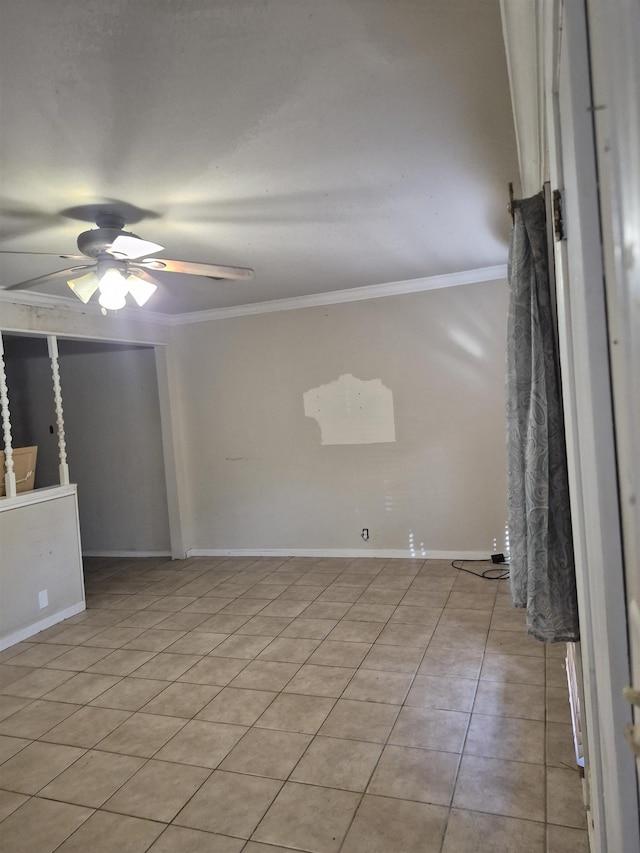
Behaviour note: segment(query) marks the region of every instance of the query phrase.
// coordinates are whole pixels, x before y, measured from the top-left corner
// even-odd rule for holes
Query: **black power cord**
[[[466,562],[480,562],[485,563],[489,560],[480,559],[476,560],[466,560],[452,561],[451,566],[456,570],[468,573],[486,580],[504,580],[509,578],[509,570],[508,572],[509,563],[504,562],[487,569],[482,572],[477,572],[464,568],[462,564]]]

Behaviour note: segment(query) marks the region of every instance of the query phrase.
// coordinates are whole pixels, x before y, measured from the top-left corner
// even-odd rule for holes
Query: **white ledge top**
[[[25,506],[32,505],[76,494],[77,488],[76,484],[71,484],[62,486],[60,485],[42,488],[20,493],[13,497],[8,497],[4,496],[0,497],[0,512],[14,509]]]

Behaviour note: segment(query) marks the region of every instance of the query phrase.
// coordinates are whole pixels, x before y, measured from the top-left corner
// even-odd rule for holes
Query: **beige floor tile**
[[[567,684],[567,678],[566,663],[564,658],[547,657],[545,661],[545,668],[546,682],[547,686],[557,688],[565,688]]]
[[[474,706],[474,712],[487,715],[493,715],[505,717],[516,717],[543,721],[545,717],[545,688],[537,685],[511,683],[507,682],[485,681],[481,680],[478,685]]]
[[[390,853],[394,851],[405,853],[439,853],[447,819],[447,810],[439,806],[377,796],[365,795],[344,842],[341,853]]]
[[[496,593],[480,594],[457,592],[452,592],[447,601],[447,607],[466,609],[471,610],[492,611],[494,606]]]
[[[218,611],[225,615],[240,615],[251,616],[256,615],[270,603],[270,599],[248,598],[239,598],[235,600],[230,600]]]
[[[86,670],[110,654],[112,650],[103,648],[95,648],[88,646],[80,646],[72,648],[60,656],[45,664],[45,668],[68,670],[80,672]],[[52,648],[59,648],[61,647],[49,646]]]
[[[212,616],[204,622],[197,626],[196,631],[202,631],[210,633],[225,633],[229,635],[235,632],[249,620],[249,617],[245,615],[223,615],[218,613]]]
[[[357,667],[361,664],[371,647],[371,644],[354,642],[337,641],[326,638],[318,647],[309,659],[309,664],[334,666]]]
[[[94,706],[134,711],[138,710],[168,686],[170,682],[165,681],[141,679],[130,677],[124,677],[116,684],[94,699],[90,704]]]
[[[128,643],[135,641],[144,631],[140,628],[129,627],[118,625],[104,629],[98,634],[91,637],[87,644],[93,647],[118,649]]]
[[[31,740],[27,739],[0,735],[0,764],[19,752],[31,743]]]
[[[71,646],[56,645],[40,643],[34,643],[29,648],[10,658],[9,666],[36,668],[44,667],[48,663],[74,648]]]
[[[389,739],[389,743],[400,746],[410,746],[433,750],[458,753],[462,751],[463,744],[470,715],[465,713],[445,710],[424,708],[404,707],[400,712]]]
[[[154,755],[157,759],[213,769],[221,762],[247,731],[246,727],[202,720],[191,720]]]
[[[564,767],[572,769],[577,767],[572,725],[565,723],[559,723],[547,722],[546,727],[546,743],[545,758],[548,766]]]
[[[346,618],[351,621],[380,622],[387,622],[393,614],[396,609],[395,605],[387,604],[382,604],[362,603],[358,602],[352,606],[346,615]]]
[[[307,695],[312,695],[330,697],[339,697],[356,671],[355,669],[342,667],[318,666],[310,664],[304,664],[285,687],[283,692]]]
[[[42,740],[49,742],[87,748],[92,747],[116,728],[130,716],[133,712],[95,707],[83,707],[41,736]]]
[[[20,708],[19,704],[16,711],[0,723],[0,733],[11,736],[31,738],[37,738],[79,709],[81,706],[77,704],[51,702],[44,700],[37,700],[32,703],[28,700],[15,698],[16,703],[29,703]],[[8,703],[12,697],[6,697]]]
[[[145,759],[91,750],[80,757],[75,763],[42,789],[39,793],[43,797],[89,807],[98,808],[144,765]]]
[[[90,639],[102,632],[104,628],[100,626],[90,626],[80,625],[64,628],[58,631],[59,626],[56,625],[51,633],[47,631],[39,634],[37,639],[58,644],[79,645],[83,643],[87,643]]]
[[[313,853],[337,853],[359,803],[361,796],[355,793],[289,782],[285,784],[253,835],[253,840],[307,850]]]
[[[544,824],[512,818],[453,809],[450,814],[442,853],[517,853],[545,853],[544,832]],[[570,853],[563,849],[561,853]]]
[[[121,676],[126,676],[154,657],[155,652],[128,650],[119,649],[114,651],[104,650],[108,653],[100,660],[88,667],[88,672],[108,675]]]
[[[91,816],[92,811],[86,808],[34,797],[28,800],[5,819],[2,824],[2,849],[10,853],[50,853],[59,849],[59,845]]]
[[[335,641],[361,642],[372,643],[376,641],[385,626],[385,622],[361,622],[342,619],[333,629],[328,636],[330,640]]]
[[[208,614],[197,613],[191,612],[187,613],[183,612],[177,612],[166,616],[163,620],[156,624],[156,629],[167,630],[165,629],[191,631],[197,627],[209,618]]]
[[[312,736],[304,734],[263,728],[252,728],[232,750],[221,764],[220,769],[241,773],[283,779],[288,777],[311,741]]]
[[[137,712],[130,717],[97,745],[99,750],[150,758],[184,726],[187,721],[181,718],[148,714]]]
[[[429,646],[418,670],[419,674],[438,676],[469,678],[478,679],[483,659],[483,651],[479,649],[453,649],[445,647],[439,647]]]
[[[487,637],[487,633],[486,629],[466,627],[462,630],[458,627],[454,625],[441,625],[439,624],[433,633],[431,643],[431,647],[439,647],[453,649],[468,649],[481,650],[485,648]]]
[[[470,711],[473,705],[477,683],[474,679],[434,676],[419,673],[415,678],[406,699],[406,705],[447,710],[464,711]]]
[[[245,688],[269,691],[278,691],[283,689],[299,669],[299,664],[262,660],[254,660],[248,664],[240,674],[232,681],[231,686],[238,688]]]
[[[30,798],[26,795],[20,794],[14,792],[4,791],[0,790],[0,822],[11,814]],[[0,827],[0,836],[2,832],[2,827]]]
[[[365,789],[382,751],[382,746],[375,743],[318,736],[313,741],[291,775],[291,780],[316,785],[363,792]]]
[[[559,826],[547,825],[547,853],[589,853],[589,843],[587,831]]]
[[[543,766],[538,765],[465,755],[462,760],[455,791],[453,803],[454,808],[466,809],[544,822],[545,815],[544,792],[545,783]]]
[[[443,612],[441,608],[437,608],[417,605],[413,604],[401,604],[395,610],[389,621],[392,624],[409,624],[434,629],[440,618]]]
[[[381,644],[413,647],[425,650],[434,635],[434,630],[430,627],[423,627],[419,625],[395,623],[390,622],[383,629],[378,638],[377,642]]]
[[[21,642],[14,645],[1,651],[0,652],[0,663],[4,664],[5,663],[19,654],[33,647],[34,644],[38,635],[33,638],[33,642]]]
[[[396,705],[401,704],[407,695],[413,676],[405,673],[375,671],[362,669],[356,672],[343,693],[344,698],[362,701],[379,702]]]
[[[162,832],[165,825],[154,821],[144,820],[124,815],[98,811],[93,814],[55,853],[110,853],[145,853],[155,838]]]
[[[34,794],[84,754],[84,750],[62,745],[34,742],[3,763],[0,767],[0,788],[19,793]]]
[[[573,770],[555,767],[547,767],[547,823],[582,829],[586,829],[586,815],[583,803],[582,786],[577,768]]]
[[[361,664],[361,669],[389,672],[416,673],[424,652],[418,648],[387,645],[374,643]]]
[[[244,841],[227,836],[217,835],[197,830],[173,826],[169,826],[158,839],[149,849],[149,853],[239,853],[243,849]]]
[[[260,612],[260,616],[267,617],[285,617],[294,618],[307,611],[308,601],[284,600],[277,600],[270,603]]]
[[[398,716],[401,707],[387,704],[340,699],[336,704],[319,730],[320,735],[375,742],[385,742]]]
[[[366,589],[357,601],[362,604],[376,604],[399,605],[405,594],[402,590],[377,589]]]
[[[153,627],[167,617],[163,612],[146,610],[128,614],[117,623],[121,627],[128,627],[144,629],[148,629]]]
[[[216,656],[252,660],[266,647],[272,642],[272,638],[259,635],[250,635],[236,634],[229,637],[220,644],[211,652],[212,656]]]
[[[459,759],[457,754],[405,747],[387,745],[384,750],[368,788],[367,793],[372,794],[424,802],[446,806],[450,806]]]
[[[29,675],[35,671],[35,667],[12,665],[9,663],[0,665],[0,691],[3,691],[13,683]],[[42,644],[43,648],[57,648],[54,646],[49,646]]]
[[[47,693],[44,698],[50,701],[70,702],[86,704],[120,681],[120,677],[108,675],[81,672],[72,675],[69,680]]]
[[[236,633],[244,635],[254,635],[275,637],[292,622],[294,617],[287,617],[265,616],[261,614],[252,617],[246,621],[237,629]],[[246,617],[241,618],[246,619]]]
[[[274,700],[254,724],[258,727],[311,734],[315,734],[318,730],[335,704],[334,698],[289,694],[281,694]]]
[[[161,652],[165,650],[168,646],[180,639],[186,632],[184,631],[160,630],[156,628],[150,628],[122,646],[126,649]]]
[[[208,721],[229,723],[246,726],[252,725],[255,721],[270,704],[277,694],[275,692],[258,690],[242,689],[228,687],[222,689],[214,699],[210,702],[198,713],[197,718]]]
[[[303,616],[293,620],[282,632],[282,637],[294,637],[304,639],[316,639],[323,640],[334,629],[337,624],[337,620],[331,619],[306,618]]]
[[[258,660],[267,660],[280,662],[297,663],[304,663],[319,645],[319,640],[278,637],[269,641],[269,644],[262,650],[258,656]]]
[[[237,676],[247,665],[247,659],[215,657],[209,656],[203,658],[177,679],[182,682],[213,685],[221,687],[225,686]]]
[[[248,839],[281,788],[282,782],[273,779],[219,771],[215,771],[176,817],[174,823],[178,825]]]
[[[571,724],[571,715],[568,691],[567,686],[561,688],[547,687],[546,692],[546,718],[548,722],[553,722]]]
[[[164,652],[156,655],[131,673],[131,677],[150,679],[155,679],[171,681],[176,679],[202,660],[202,656],[182,654],[175,654]]]
[[[31,703],[33,701],[27,698],[2,695],[0,695],[0,723]]]
[[[540,721],[484,715],[473,713],[464,747],[465,754],[538,764],[544,764],[544,752],[545,724]]]
[[[489,632],[486,649],[487,653],[494,654],[521,655],[529,655],[537,657],[545,657],[545,648],[544,644],[528,636],[523,630],[519,631],[499,631],[495,630]]]
[[[225,633],[214,633],[202,631],[190,631],[178,640],[166,648],[168,653],[184,654],[207,655],[227,639],[229,635]]]
[[[545,682],[545,659],[528,655],[508,655],[486,654],[484,660],[480,676],[481,680],[508,682],[544,686]]]
[[[304,612],[305,618],[314,618],[334,620],[342,619],[351,606],[349,602],[342,602],[326,600],[321,600],[313,602],[307,606]]]
[[[192,718],[219,693],[222,688],[215,686],[180,683],[175,683],[168,686],[141,709],[146,713],[165,715],[188,718]]]
[[[2,688],[2,693],[23,698],[40,698],[73,677],[74,672],[41,668],[32,670],[27,674]]]
[[[171,821],[199,788],[211,772],[206,768],[182,765],[153,759],[147,763],[105,803],[104,809],[137,817],[167,822]]]
[[[524,609],[501,609],[494,610],[491,621],[491,630],[526,631],[526,613]]]

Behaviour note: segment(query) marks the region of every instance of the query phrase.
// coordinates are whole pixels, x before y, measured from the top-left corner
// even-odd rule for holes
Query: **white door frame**
[[[547,129],[551,186],[563,191],[567,241],[556,245],[556,268],[560,349],[581,631],[584,682],[588,785],[593,823],[590,829],[592,853],[639,853],[640,835],[634,761],[624,737],[624,727],[631,716],[621,691],[629,680],[629,665],[621,529],[614,434],[603,260],[600,241],[600,213],[595,153],[586,10],[582,0],[552,0],[545,34],[546,68],[553,70],[547,79]]]

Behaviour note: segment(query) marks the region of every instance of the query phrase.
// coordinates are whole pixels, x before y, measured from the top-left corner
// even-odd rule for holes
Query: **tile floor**
[[[412,560],[221,559],[197,558],[184,561],[87,559],[86,564],[87,611],[0,653],[0,846],[2,853],[241,853],[292,851],[335,853],[586,853],[588,847],[579,776],[575,767],[561,646],[543,646],[524,635],[523,614],[511,608],[507,582],[489,582],[455,571],[448,562]]]

